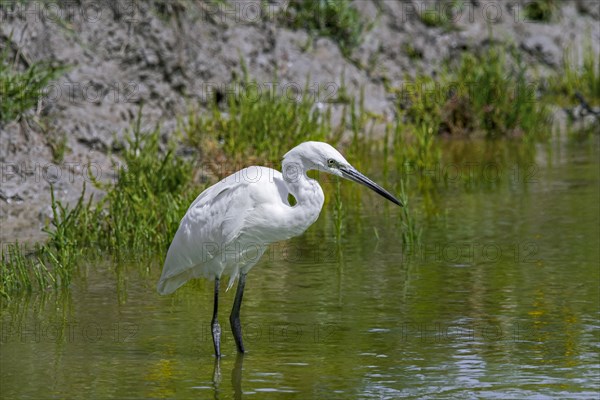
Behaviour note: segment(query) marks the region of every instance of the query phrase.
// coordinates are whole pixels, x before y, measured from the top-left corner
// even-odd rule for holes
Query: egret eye
[[[337,163],[336,162],[334,159],[328,159],[327,162],[328,166],[333,168],[334,167],[335,167]]]

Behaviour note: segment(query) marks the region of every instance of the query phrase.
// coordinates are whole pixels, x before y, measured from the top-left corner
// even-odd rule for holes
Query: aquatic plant
[[[402,242],[404,246],[411,246],[409,247],[419,246],[421,243],[422,228],[418,227],[413,214],[406,189],[405,178],[400,178],[400,193],[399,200],[403,203],[402,211],[401,232]]]

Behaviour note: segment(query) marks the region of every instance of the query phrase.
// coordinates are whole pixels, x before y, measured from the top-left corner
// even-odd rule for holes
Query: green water
[[[503,160],[499,176],[470,182],[463,177],[436,186],[428,196],[412,197],[412,207],[423,230],[421,245],[402,247],[398,209],[348,182],[343,184],[344,218],[341,239],[337,242],[332,200],[317,223],[301,237],[274,245],[248,276],[242,310],[246,355],[238,358],[227,321],[234,290],[222,294],[220,319],[225,331],[220,364],[215,363],[209,326],[212,309],[212,283],[202,282],[184,287],[171,296],[161,297],[154,291],[161,265],[132,261],[124,265],[84,264],[70,292],[22,297],[2,306],[0,392],[1,398],[121,398],[321,398],[325,399],[386,398],[597,398],[600,389],[599,256],[599,175],[598,137],[591,143],[568,143],[537,149],[536,156],[522,166],[517,156]],[[484,157],[479,144],[455,152],[457,165]],[[365,171],[383,183],[376,161],[362,164]],[[394,181],[397,175],[389,171],[384,181]],[[326,186],[327,196],[333,197],[334,185]]]

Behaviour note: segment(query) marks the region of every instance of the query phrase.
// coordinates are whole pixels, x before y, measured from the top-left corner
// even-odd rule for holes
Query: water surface
[[[1,307],[1,398],[195,398],[463,398],[597,398],[600,389],[599,368],[599,158],[596,143],[566,143],[554,148],[539,149],[529,165],[511,157],[496,166],[500,174],[470,182],[458,167],[461,178],[437,185],[432,194],[411,199],[423,230],[421,243],[411,247],[402,246],[400,209],[360,189],[349,189],[344,182],[344,228],[337,241],[332,201],[317,223],[301,237],[273,245],[248,276],[242,314],[247,355],[238,358],[227,321],[234,290],[222,295],[220,321],[225,331],[220,364],[215,362],[209,326],[212,309],[212,283],[203,281],[187,285],[171,296],[161,297],[154,291],[160,272],[160,264],[132,261],[121,265],[91,263],[83,266],[69,292],[21,297]],[[475,142],[469,150],[462,149],[453,168],[483,156]],[[364,163],[365,172],[384,182],[376,162]],[[391,170],[384,179],[392,183],[398,176]],[[420,204],[434,204],[427,212]],[[330,185],[327,196],[334,196]]]

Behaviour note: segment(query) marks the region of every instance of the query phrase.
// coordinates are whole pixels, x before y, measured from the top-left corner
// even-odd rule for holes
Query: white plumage
[[[324,142],[304,142],[285,154],[282,164],[283,173],[266,167],[251,167],[238,171],[202,192],[190,206],[183,218],[168,251],[160,280],[157,287],[159,293],[168,295],[192,278],[204,278],[215,279],[215,306],[213,318],[213,336],[216,355],[220,356],[219,347],[220,327],[216,319],[217,315],[219,280],[222,275],[230,276],[228,290],[239,276],[240,280],[231,319],[238,350],[243,352],[239,311],[246,274],[257,263],[269,244],[301,234],[318,218],[324,201],[324,194],[317,181],[306,176],[307,170],[319,170],[364,184],[396,204],[401,205],[395,197],[354,169],[337,150]],[[292,207],[287,200],[290,193],[297,201]]]
[[[316,201],[291,207],[288,201],[288,190],[280,172],[266,167],[249,167],[233,174],[202,192],[191,205],[184,216],[168,251],[158,289],[161,294],[170,294],[190,279],[203,277],[213,279],[224,274],[230,276],[228,290],[241,271],[247,273],[258,261],[270,243],[290,238],[303,232],[317,219],[324,199],[323,193],[319,185],[314,185]],[[298,210],[312,205],[319,207],[309,207],[306,213],[290,212],[294,207]]]

